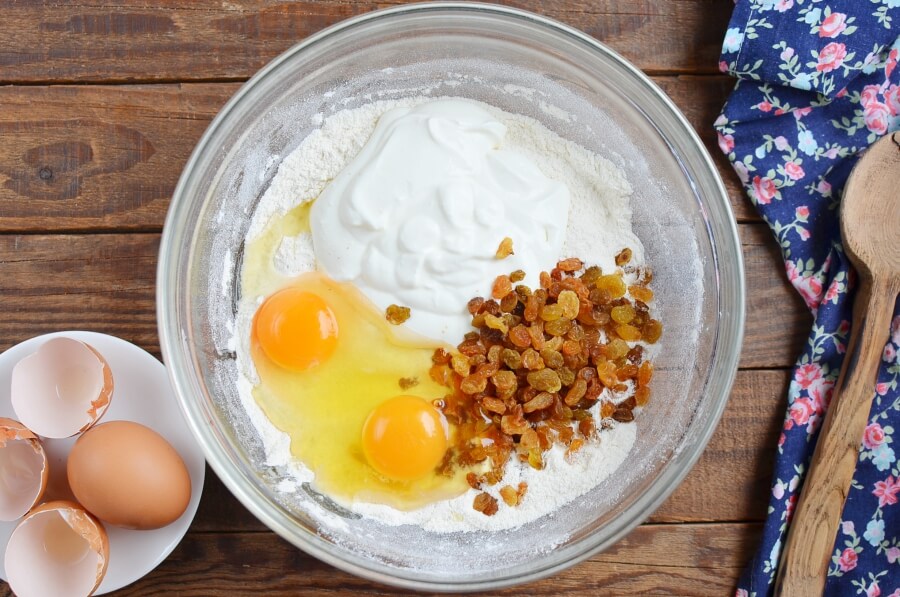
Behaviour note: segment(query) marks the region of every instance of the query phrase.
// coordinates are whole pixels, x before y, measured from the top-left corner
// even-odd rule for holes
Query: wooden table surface
[[[297,1],[121,0],[109,3],[74,0],[56,3],[1,1],[0,54],[0,351],[38,334],[70,329],[92,330],[120,336],[160,356],[153,300],[157,249],[169,200],[187,156],[214,115],[239,86],[264,64],[299,40],[346,17],[396,3],[348,0]],[[733,4],[719,0],[517,0],[509,4],[538,12],[572,25],[603,41],[648,73],[675,101],[705,141],[724,177],[739,225],[747,272],[747,325],[739,373],[724,417],[704,454],[682,485],[648,521],[611,549],[548,580],[500,592],[505,595],[553,595],[565,591],[587,594],[729,594],[756,544],[764,517],[773,454],[785,405],[790,366],[806,337],[811,318],[784,278],[779,254],[770,234],[740,190],[736,177],[721,157],[711,125],[734,82],[716,71],[719,49]],[[356,578],[315,560],[276,536],[249,514],[209,470],[199,511],[185,539],[163,564],[121,594],[237,595],[263,589],[268,594],[394,594],[396,590]],[[7,585],[0,583],[0,594],[10,594]]]

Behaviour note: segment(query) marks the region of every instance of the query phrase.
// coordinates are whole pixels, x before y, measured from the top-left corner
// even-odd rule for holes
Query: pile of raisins
[[[626,423],[634,419],[633,409],[649,402],[653,368],[638,341],[653,345],[661,337],[662,325],[650,316],[648,304],[653,298],[650,269],[628,266],[632,252],[627,248],[616,256],[617,271],[605,274],[597,265],[585,268],[581,259],[562,259],[551,272],[541,272],[538,290],[519,284],[526,275],[520,270],[496,278],[490,299],[475,297],[468,303],[473,329],[453,353],[438,348],[433,357],[432,378],[452,390],[444,399],[435,402],[456,429],[455,441],[439,469],[449,475],[457,467],[469,468],[487,461],[486,473],[468,473],[467,480],[474,489],[501,482],[506,463],[513,455],[536,469],[543,469],[543,454],[555,444],[565,445],[568,458],[598,433],[592,410],[599,401],[601,425],[610,419]],[[524,497],[527,485],[501,487],[500,494],[509,506],[517,505]],[[498,510],[497,500],[484,491],[475,498],[474,508],[490,516]],[[625,274],[637,280],[626,286]]]

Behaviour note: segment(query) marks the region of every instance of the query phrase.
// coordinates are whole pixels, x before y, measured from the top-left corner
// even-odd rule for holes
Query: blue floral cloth
[[[809,339],[793,370],[783,428],[779,439],[767,518],[761,544],[739,583],[738,597],[770,594],[784,538],[847,347],[855,275],[842,249],[838,213],[842,189],[860,153],[881,136],[900,127],[900,71],[898,67],[900,0],[738,0],[723,45],[720,69],[740,79],[715,125],[721,150],[727,155],[751,200],[773,232],[783,254],[787,276],[816,318]],[[900,439],[900,362],[900,310],[896,309],[874,390],[873,408],[860,446],[859,459],[832,555],[825,594],[900,597],[900,470],[895,450]]]

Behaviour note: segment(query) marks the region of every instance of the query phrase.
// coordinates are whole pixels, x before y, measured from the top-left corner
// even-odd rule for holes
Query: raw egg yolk
[[[381,474],[389,478],[402,481],[418,479],[432,472],[441,461],[447,449],[448,440],[441,414],[427,401],[416,396],[402,395],[387,400],[372,410],[364,424],[362,436],[363,451],[370,465]]]
[[[261,348],[268,358],[283,368],[296,371],[304,370],[325,362],[334,351],[337,344],[338,330],[336,318],[326,302],[317,295],[297,288],[288,287],[268,297],[259,308],[254,320],[254,332]]]

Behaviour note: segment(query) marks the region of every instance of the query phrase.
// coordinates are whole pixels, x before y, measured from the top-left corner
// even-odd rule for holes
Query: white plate
[[[36,351],[41,344],[54,337],[65,336],[88,343],[100,352],[108,362],[114,377],[114,393],[108,409],[99,422],[126,420],[138,422],[154,430],[166,439],[182,457],[190,474],[192,486],[191,500],[185,513],[173,523],[160,529],[148,531],[127,530],[107,525],[110,547],[110,558],[107,573],[96,594],[104,594],[127,586],[150,572],[173,551],[185,534],[197,510],[204,481],[205,463],[203,454],[182,417],[164,367],[157,359],[142,349],[122,339],[98,333],[73,331],[48,334],[27,340],[0,354],[0,417],[16,418],[10,402],[9,391],[13,367],[19,360]],[[63,439],[43,439],[43,444],[48,454],[50,470],[50,481],[43,501],[54,499],[73,499],[66,480],[66,458],[77,437]],[[0,578],[7,580],[3,562],[7,541],[17,522],[0,522]]]

